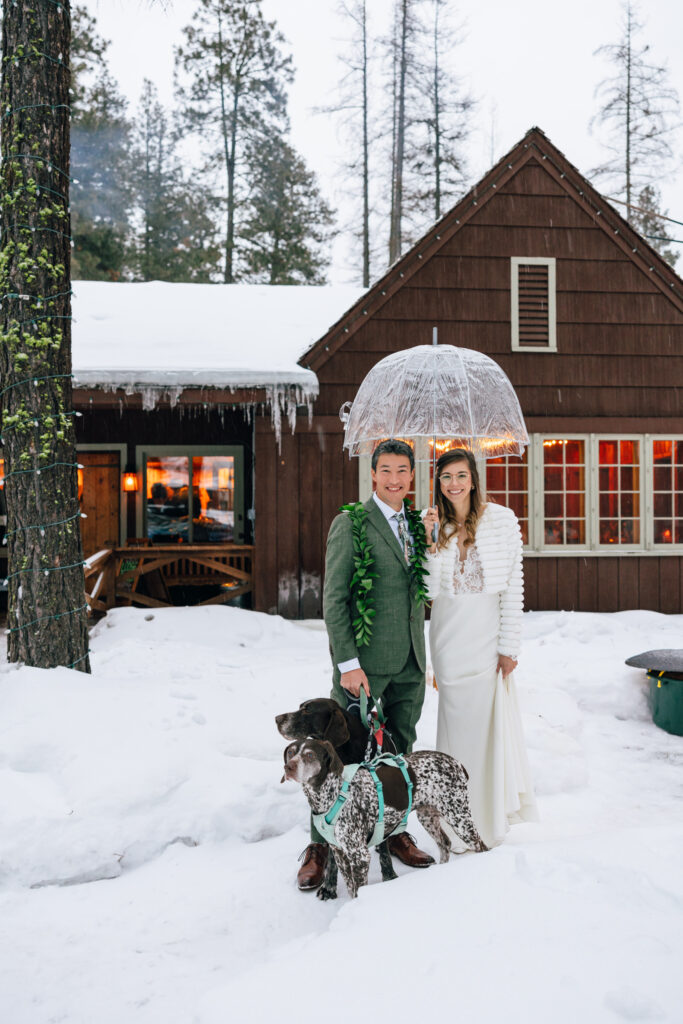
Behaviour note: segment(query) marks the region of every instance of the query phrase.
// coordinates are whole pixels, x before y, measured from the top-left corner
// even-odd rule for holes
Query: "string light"
[[[34,569],[21,569],[7,576],[5,580],[5,585],[13,578],[27,573],[32,574],[40,573],[47,575],[52,572],[59,571],[65,571],[74,568],[80,567],[84,565],[86,561],[82,560],[81,561],[62,566],[42,567]]]
[[[12,229],[25,229],[30,231],[33,233],[40,231],[56,234],[70,241],[72,240],[72,236],[53,228],[42,226],[34,226],[26,224],[12,224],[3,232],[3,236],[9,234]]]
[[[8,537],[21,532],[27,532],[34,529],[39,529],[43,531],[46,529],[56,527],[71,522],[76,519],[81,518],[87,518],[87,514],[79,512],[65,519],[49,523],[38,524],[34,524],[24,527],[20,527],[6,533],[3,543],[6,543]]]
[[[30,627],[42,622],[50,620],[56,620],[71,615],[76,614],[88,608],[87,602],[77,608],[64,612],[51,615],[42,616],[22,625],[6,630],[6,636]]]
[[[55,462],[50,464],[23,470],[13,470],[8,473],[5,473],[3,479],[7,479],[13,476],[34,473],[39,476],[44,472],[57,467],[68,467],[80,469],[84,468],[83,465],[77,462]]]
[[[74,374],[52,374],[38,377],[26,377],[12,383],[0,391],[0,397],[13,388],[26,383],[32,383],[35,385],[41,381],[55,379],[72,378]]]

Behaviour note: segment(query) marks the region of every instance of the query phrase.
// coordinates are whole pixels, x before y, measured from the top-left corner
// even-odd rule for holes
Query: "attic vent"
[[[555,258],[513,257],[511,261],[511,306],[512,350],[556,351]]]

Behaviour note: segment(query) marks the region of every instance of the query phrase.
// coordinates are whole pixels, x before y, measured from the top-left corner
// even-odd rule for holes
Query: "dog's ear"
[[[318,746],[320,750],[321,757],[321,761],[326,761],[323,767],[337,771],[343,771],[343,765],[333,744],[326,740],[319,741]]]
[[[289,744],[285,749],[283,753],[283,759],[285,766],[293,753],[298,744],[296,741]],[[286,777],[284,773],[280,781],[282,783],[286,782]]]
[[[334,748],[338,747],[344,744],[349,738],[350,734],[345,716],[341,708],[336,708],[331,715],[323,736],[323,740],[330,742]]]

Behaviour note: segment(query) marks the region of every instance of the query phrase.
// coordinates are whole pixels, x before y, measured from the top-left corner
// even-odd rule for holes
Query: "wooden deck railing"
[[[86,566],[86,599],[92,611],[104,611],[118,604],[128,605],[135,604],[152,607],[172,607],[169,587],[182,585],[220,587],[220,593],[197,603],[201,605],[223,603],[253,590],[254,547],[249,545],[227,544],[175,544],[150,546],[133,544],[122,548],[107,549],[88,559]],[[144,592],[139,589],[143,580]]]

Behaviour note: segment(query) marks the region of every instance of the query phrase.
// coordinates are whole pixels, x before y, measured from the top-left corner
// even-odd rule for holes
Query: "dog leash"
[[[386,721],[379,699],[374,700],[375,710],[370,712],[368,710],[368,699],[363,687],[361,687],[359,696],[361,719],[370,728],[371,734],[368,743],[368,748],[373,735],[376,741],[378,754],[382,755],[383,750],[384,736]],[[366,760],[368,759],[366,751]]]

